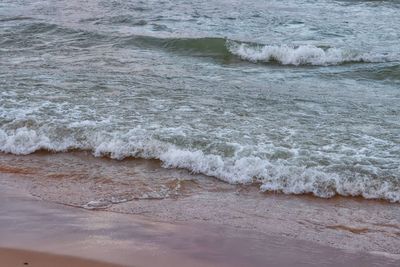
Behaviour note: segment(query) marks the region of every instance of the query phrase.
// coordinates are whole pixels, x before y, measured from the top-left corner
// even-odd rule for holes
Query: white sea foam
[[[276,62],[285,65],[335,65],[351,62],[384,62],[392,60],[393,55],[383,55],[366,53],[362,54],[353,51],[349,51],[338,48],[329,48],[325,49],[311,45],[302,45],[297,47],[285,45],[271,45],[259,46],[229,41],[227,43],[227,47],[230,52],[244,60],[256,63],[257,62]]]
[[[61,142],[56,142],[52,140],[44,134],[39,134],[37,131],[24,127],[16,130],[10,133],[0,130],[0,151],[2,152],[15,154],[20,155],[26,155],[42,149],[53,151],[65,151],[69,149],[74,148],[74,141],[66,139]]]
[[[347,196],[362,196],[366,198],[378,198],[385,199],[395,202],[400,202],[400,191],[398,185],[387,181],[377,181],[368,176],[350,177],[343,176],[333,173],[327,173],[320,169],[295,166],[288,166],[282,163],[271,161],[257,157],[240,157],[228,158],[217,155],[207,154],[198,150],[193,151],[180,148],[174,145],[149,138],[145,130],[138,128],[125,133],[100,133],[87,136],[85,142],[75,140],[68,138],[61,141],[56,141],[42,132],[23,128],[6,132],[0,129],[0,151],[8,153],[25,155],[41,149],[53,151],[64,151],[72,149],[92,150],[95,156],[108,156],[115,159],[122,159],[128,157],[135,157],[161,160],[165,168],[184,168],[194,173],[200,173],[218,178],[227,182],[237,184],[247,184],[260,181],[262,191],[278,191],[289,194],[299,194],[310,193],[320,197],[331,197],[336,194]]]

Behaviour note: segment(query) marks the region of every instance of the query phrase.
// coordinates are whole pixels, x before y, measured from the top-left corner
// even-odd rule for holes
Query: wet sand
[[[46,266],[32,264],[41,262],[45,264],[66,263],[89,264],[84,266],[105,266],[107,265],[81,259],[85,258],[127,266],[318,266],[371,266],[375,265],[386,266],[396,266],[396,261],[383,257],[362,253],[354,253],[309,242],[265,235],[257,232],[220,227],[208,224],[187,224],[177,223],[173,224],[151,221],[143,217],[103,211],[90,211],[42,201],[14,188],[3,186],[1,189],[0,208],[2,212],[0,216],[0,242],[2,262],[32,262],[31,266]],[[48,253],[63,255],[66,257],[52,255]],[[13,248],[18,250],[3,249],[6,247]]]
[[[48,154],[20,157],[1,155],[0,170],[0,245],[2,258],[23,260],[24,253],[34,256],[36,252],[47,253],[40,256],[45,261],[56,255],[60,255],[130,266],[399,266],[400,261],[397,256],[399,238],[398,205],[384,202],[342,198],[326,201],[307,196],[303,197],[257,194],[254,188],[238,187],[224,184],[207,177],[191,175],[177,170],[160,170],[156,163],[135,161],[118,162],[87,157],[87,155],[69,153],[65,154]],[[148,189],[147,198],[138,191],[125,191],[121,189],[140,186]],[[152,182],[157,182],[152,189],[146,184],[147,176],[153,176]],[[98,177],[88,177],[86,173],[98,173]],[[19,251],[7,251],[3,248],[11,248]],[[62,166],[71,168],[69,174]],[[123,170],[135,173],[129,176]],[[156,194],[166,194],[156,199]],[[131,196],[125,202],[121,199]],[[68,261],[78,259],[62,258]]]
[[[74,257],[45,253],[23,250],[4,248],[0,248],[0,254],[1,266],[14,267],[20,266],[43,267],[70,267],[72,266],[77,267],[117,267],[119,266],[110,263],[106,263]]]

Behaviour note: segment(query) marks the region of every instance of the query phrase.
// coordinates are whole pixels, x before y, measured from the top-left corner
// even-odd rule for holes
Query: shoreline
[[[287,237],[267,235],[254,231],[219,226],[209,223],[172,223],[158,222],[142,216],[104,211],[89,211],[44,201],[30,195],[23,190],[3,185],[0,190],[0,206],[3,212],[0,216],[0,256],[11,262],[21,261],[44,262],[42,265],[29,264],[29,266],[52,266],[44,264],[56,263],[67,264],[78,263],[74,266],[175,266],[238,266],[273,266],[372,266],[376,264],[383,266],[396,266],[400,261],[379,255],[345,250],[317,244],[313,242],[292,239]]]
[[[316,178],[312,175],[303,177],[303,173],[291,173],[280,176],[277,180],[267,175],[262,178],[257,174],[252,174],[249,176],[243,174],[246,180],[230,178],[236,176],[237,170],[222,176],[218,171],[205,171],[201,169],[204,167],[209,170],[210,163],[199,164],[205,166],[198,168],[189,165],[173,163],[162,158],[164,157],[140,155],[138,157],[130,155],[115,155],[111,152],[98,152],[87,148],[81,149],[79,148],[60,150],[48,148],[37,148],[39,149],[24,152],[9,150],[4,150],[0,151],[0,155],[7,155],[11,157],[43,156],[62,154],[70,154],[74,155],[78,154],[98,158],[106,162],[109,161],[113,162],[117,161],[121,162],[142,161],[150,162],[158,168],[172,169],[196,175],[203,176],[234,185],[259,187],[258,190],[266,193],[296,195],[300,196],[309,195],[319,198],[328,199],[339,196],[349,198],[361,198],[367,200],[385,201],[389,203],[396,203],[400,204],[400,200],[397,195],[398,191],[387,184],[386,180],[381,181],[382,183],[377,183],[372,180],[365,181],[361,176],[356,181],[363,181],[361,185],[352,181],[338,179],[341,177],[334,173],[324,173],[322,177]],[[281,169],[292,169],[289,165]],[[217,169],[223,168],[214,166],[210,169],[218,168]],[[253,166],[247,166],[256,169],[259,167]],[[277,171],[272,167],[272,173]],[[190,159],[196,163],[197,160]],[[191,158],[187,154],[185,157]],[[265,184],[263,179],[267,179]],[[288,180],[286,176],[291,177]],[[332,179],[327,178],[332,176]],[[306,168],[306,170],[313,170]],[[277,182],[279,180],[283,181]]]
[[[158,159],[151,159],[128,157],[121,159],[116,159],[106,156],[94,156],[92,151],[88,150],[72,149],[65,151],[51,151],[44,149],[39,149],[32,153],[19,155],[10,153],[0,152],[0,158],[5,157],[15,158],[44,157],[48,157],[53,155],[57,157],[61,155],[70,155],[73,157],[87,157],[92,160],[95,159],[99,161],[113,164],[124,163],[129,163],[133,162],[157,168],[162,169],[166,172],[173,170],[177,173],[184,173],[188,175],[207,177],[208,179],[215,180],[219,183],[227,184],[234,187],[252,188],[265,195],[286,195],[298,198],[306,198],[314,199],[318,201],[333,201],[342,199],[346,199],[363,202],[371,201],[372,203],[376,203],[400,205],[400,202],[393,201],[383,198],[367,198],[361,195],[342,195],[338,193],[330,197],[320,197],[310,192],[297,194],[295,193],[285,193],[279,190],[275,191],[261,191],[260,187],[261,183],[259,182],[254,182],[250,184],[231,184],[219,178],[199,173],[194,173],[184,168],[167,168],[162,166],[163,162]],[[21,175],[37,174],[34,170],[20,166],[16,167],[12,167],[0,164],[0,173],[11,174],[23,174]],[[143,162],[147,162],[149,164],[143,164]]]
[[[295,264],[294,260],[302,259],[310,265],[325,265],[326,260],[334,266],[343,256],[350,267],[367,259],[362,267],[377,261],[384,266],[396,266],[400,261],[400,216],[397,203],[356,198],[336,197],[332,199],[321,199],[307,195],[303,196],[261,193],[253,186],[240,186],[230,185],[203,175],[194,175],[183,170],[163,169],[155,161],[139,160],[113,161],[106,159],[90,157],[80,152],[58,154],[34,154],[26,156],[0,155],[2,162],[0,166],[0,200],[3,211],[8,211],[7,216],[0,217],[0,224],[7,226],[7,219],[14,217],[14,221],[21,221],[23,227],[16,225],[14,229],[0,228],[3,239],[0,246],[29,250],[36,247],[28,244],[29,239],[43,240],[42,252],[57,254],[73,253],[69,256],[88,257],[97,260],[112,260],[117,264],[127,264],[119,259],[135,251],[135,260],[145,266],[155,266],[147,260],[155,253],[163,263],[170,262],[172,266],[223,266],[227,261],[230,267],[240,263],[247,266],[262,266],[268,257],[274,259],[277,267],[282,263]],[[239,244],[245,243],[252,257],[242,257]],[[101,231],[101,239],[87,240],[89,232]],[[31,224],[31,228],[39,227],[35,234],[23,231],[26,226]],[[318,262],[312,262],[304,255],[313,255]],[[83,256],[79,247],[91,248]],[[51,229],[53,235],[60,235],[55,240],[46,230]],[[285,257],[277,256],[281,251],[288,251]],[[11,234],[23,230],[19,238]],[[211,263],[202,261],[212,255]],[[67,247],[60,246],[60,242],[70,243]],[[66,228],[60,232],[55,229],[59,226]],[[113,248],[117,244],[122,251]]]

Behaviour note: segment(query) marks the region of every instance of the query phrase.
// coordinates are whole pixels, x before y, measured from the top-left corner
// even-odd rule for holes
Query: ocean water
[[[0,152],[24,155],[40,150],[55,152],[78,150],[90,151],[93,155],[120,160],[128,157],[160,160],[164,168],[183,168],[192,172],[212,176],[231,184],[257,184],[261,190],[298,194],[310,193],[320,197],[339,195],[386,199],[395,202],[400,200],[400,1],[260,0],[241,1],[235,0],[146,1],[2,0],[0,4]]]

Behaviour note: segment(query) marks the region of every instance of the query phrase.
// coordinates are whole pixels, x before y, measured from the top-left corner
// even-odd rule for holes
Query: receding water
[[[41,149],[60,152],[74,149],[91,151],[97,156],[107,156],[117,159],[128,157],[160,159],[165,167],[180,168],[216,177],[230,183],[260,183],[262,190],[275,190],[287,193],[312,193],[317,196],[352,195],[400,201],[400,1],[318,1],[304,0],[266,1],[262,0],[240,1],[77,1],[73,0],[43,1],[3,1],[0,5],[0,151],[17,154],[29,154]]]

